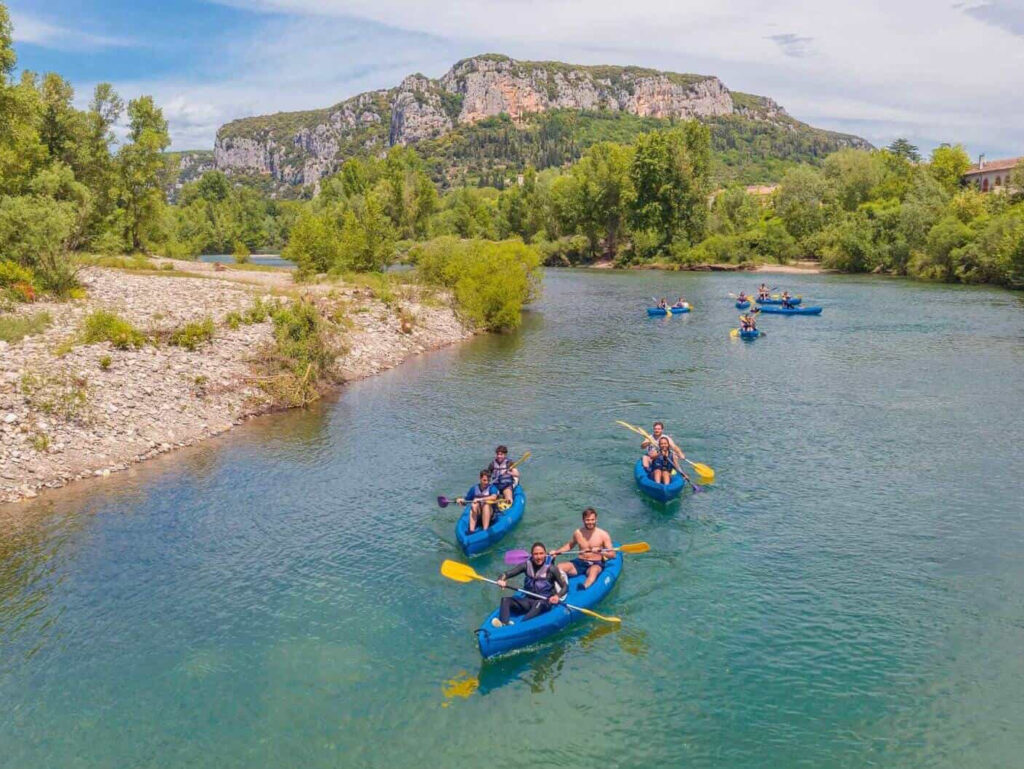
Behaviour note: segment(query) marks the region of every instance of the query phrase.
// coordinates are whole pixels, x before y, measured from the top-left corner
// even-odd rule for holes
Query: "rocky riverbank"
[[[312,301],[336,331],[342,352],[334,362],[339,380],[364,377],[396,365],[413,355],[452,344],[472,335],[447,305],[411,286],[388,291],[383,301],[370,289],[341,284],[294,286],[288,271],[256,272],[230,269],[215,273],[212,265],[168,261],[174,269],[141,272],[92,267],[82,271],[85,299],[64,303],[41,302],[18,307],[17,314],[49,313],[51,323],[44,331],[15,342],[0,342],[0,503],[38,496],[41,489],[60,487],[76,479],[109,474],[156,455],[203,440],[275,407],[254,370],[254,360],[273,340],[273,321],[237,322],[257,301],[288,301],[299,292]],[[159,341],[133,349],[118,349],[109,342],[83,343],[84,320],[98,310],[112,311],[154,340],[166,340],[187,324],[211,319],[213,335],[193,350]]]

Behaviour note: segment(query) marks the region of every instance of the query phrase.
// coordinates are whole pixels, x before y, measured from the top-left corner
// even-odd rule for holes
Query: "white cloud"
[[[135,46],[135,42],[126,38],[88,33],[83,30],[63,27],[40,18],[12,10],[10,14],[13,27],[13,37],[16,42],[33,44],[55,49],[69,51],[95,50],[97,49]]]
[[[1024,153],[1024,140],[1014,126],[1024,125],[1024,103],[1007,97],[1024,91],[1024,53],[1013,19],[1020,0],[977,0],[957,6],[924,0],[870,0],[809,4],[802,0],[781,0],[769,4],[747,0],[630,0],[332,0],[219,0],[224,4],[268,14],[256,35],[230,39],[207,61],[202,83],[181,79],[120,84],[126,95],[136,88],[154,94],[169,115],[175,147],[211,147],[217,124],[246,115],[328,106],[363,90],[393,86],[414,70],[437,77],[459,58],[490,50],[521,58],[552,59],[582,63],[636,64],[676,71],[719,75],[731,89],[773,96],[796,117],[814,125],[856,133],[879,145],[904,134],[928,148],[942,141],[964,141],[973,150],[999,154]]]

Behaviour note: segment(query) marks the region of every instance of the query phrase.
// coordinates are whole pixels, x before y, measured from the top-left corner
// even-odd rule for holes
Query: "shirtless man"
[[[641,448],[646,449],[647,453],[643,458],[644,469],[649,472],[651,468],[651,463],[658,454],[658,445],[661,438],[664,437],[668,439],[673,453],[680,459],[685,458],[685,455],[672,438],[664,433],[663,423],[659,421],[654,423],[652,430],[653,443],[645,438],[641,444]]]
[[[604,568],[604,561],[616,558],[611,538],[607,532],[597,527],[597,514],[594,508],[588,507],[582,513],[583,526],[575,530],[568,542],[551,553],[553,557],[575,548],[579,550],[579,555],[568,562],[558,564],[558,568],[569,577],[585,574],[586,578],[581,590],[591,586]]]

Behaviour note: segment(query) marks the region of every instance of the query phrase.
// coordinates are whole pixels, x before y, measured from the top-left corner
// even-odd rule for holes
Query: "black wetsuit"
[[[545,596],[544,600],[528,596],[514,596],[501,598],[499,617],[502,624],[508,624],[511,614],[523,615],[520,621],[527,621],[550,609],[552,604],[546,599],[554,594],[564,597],[568,590],[568,584],[564,574],[549,557],[539,569],[532,564],[532,560],[515,567],[501,576],[506,580],[525,573],[524,590]],[[545,572],[544,566],[548,567]]]

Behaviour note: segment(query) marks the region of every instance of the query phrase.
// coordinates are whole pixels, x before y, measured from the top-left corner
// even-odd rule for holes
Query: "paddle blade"
[[[621,619],[617,617],[603,615],[588,609],[567,604],[564,605],[571,610],[579,611],[583,614],[611,623],[621,623]]]
[[[730,330],[730,337],[734,338],[738,337],[740,331],[736,328],[734,328]]]
[[[637,543],[631,543],[623,545],[619,547],[620,552],[630,554],[637,554],[647,552],[651,549],[649,544],[645,542],[639,542]]]
[[[701,463],[692,463],[694,468],[703,481],[710,482],[714,480],[715,476],[714,470],[705,464]]]
[[[437,501],[438,505],[442,508],[445,508],[451,504],[451,501],[447,497],[443,496],[438,496]]]
[[[505,563],[509,565],[518,565],[526,562],[529,557],[529,553],[525,550],[510,550],[505,553],[504,558]]]
[[[515,468],[515,467],[529,459],[532,455],[531,451],[526,451],[521,458],[517,460],[511,464],[509,469]]]
[[[480,579],[480,577],[471,566],[447,559],[442,563],[440,571],[442,575],[454,581],[467,583],[475,579]]]

